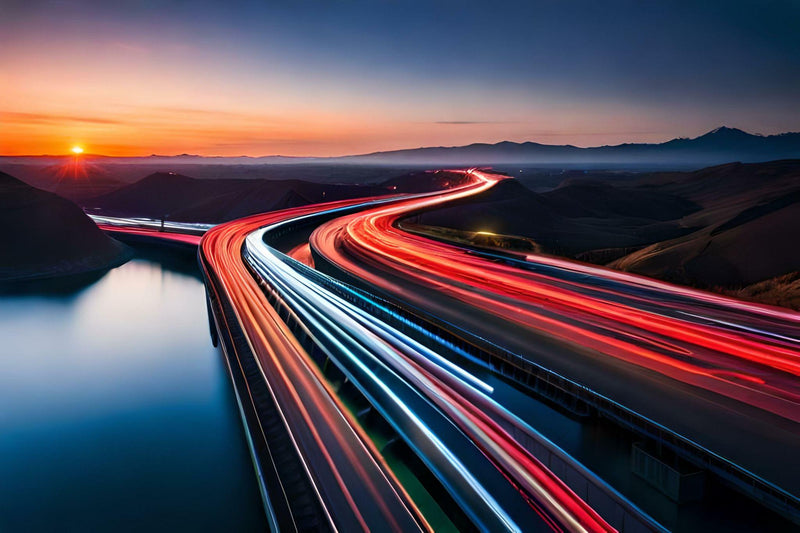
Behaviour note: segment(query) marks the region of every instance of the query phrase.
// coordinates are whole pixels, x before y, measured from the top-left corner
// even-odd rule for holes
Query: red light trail
[[[472,253],[463,248],[405,232],[396,224],[410,214],[462,196],[461,192],[434,198],[416,199],[339,218],[319,228],[311,237],[312,247],[336,265],[390,294],[398,291],[396,285],[380,274],[386,272],[412,282],[442,291],[463,303],[559,340],[662,373],[671,378],[751,404],[794,421],[800,421],[800,388],[796,379],[800,372],[800,353],[796,339],[759,331],[765,327],[795,335],[800,321],[798,314],[684,289],[674,291],[668,284],[653,282],[659,298],[642,296],[586,283],[567,281]],[[643,284],[642,278],[562,260],[542,258],[544,265],[562,267],[621,285]],[[704,310],[704,318],[720,320],[711,325],[679,313],[682,309]],[[487,188],[502,177],[476,172]],[[748,329],[732,329],[723,324],[733,316]],[[538,266],[539,255],[519,255],[529,265]],[[721,312],[703,305],[705,300],[723,308]],[[674,304],[663,298],[665,294],[680,301]]]
[[[430,298],[430,294],[442,295],[463,309],[494,316],[499,322],[557,340],[570,353],[616,360],[657,373],[667,379],[751,405],[798,423],[800,356],[796,335],[800,319],[796,313],[755,305],[587,265],[543,256],[519,254],[503,257],[425,238],[402,230],[397,223],[417,211],[484,192],[505,177],[469,170],[470,183],[442,192],[387,199],[361,199],[296,208],[238,220],[209,230],[200,244],[201,264],[219,280],[219,296],[229,301],[275,399],[332,528],[370,529],[384,523],[400,529],[430,529],[430,525],[323,373],[289,323],[302,324],[302,337],[311,337],[420,455],[477,526],[516,529],[532,511],[548,529],[576,531],[612,531],[612,527],[512,436],[529,430],[519,418],[469,381],[474,378],[403,334],[319,287],[295,262],[265,245],[264,236],[271,228],[323,213],[328,221],[314,230],[308,242],[295,246],[288,255],[313,267],[312,251],[375,289],[441,312],[449,304]],[[153,235],[186,243],[196,243],[199,237],[110,225],[107,230]],[[276,297],[291,309],[288,319],[269,298]]]

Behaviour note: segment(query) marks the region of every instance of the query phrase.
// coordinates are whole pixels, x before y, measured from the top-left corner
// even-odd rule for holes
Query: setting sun
[[[84,149],[81,147],[79,146],[75,146],[71,148],[71,151],[75,154],[80,154],[84,152]]]

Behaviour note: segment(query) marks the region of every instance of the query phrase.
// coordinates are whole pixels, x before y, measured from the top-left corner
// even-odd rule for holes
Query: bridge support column
[[[206,293],[207,315],[209,324],[209,328],[212,345],[216,348],[219,344],[219,333],[218,333],[213,313],[210,296],[206,286]]]
[[[705,472],[676,456],[662,449],[660,452],[640,442],[635,442],[632,447],[631,467],[633,472],[671,499],[677,503],[683,503],[702,500],[705,494]]]

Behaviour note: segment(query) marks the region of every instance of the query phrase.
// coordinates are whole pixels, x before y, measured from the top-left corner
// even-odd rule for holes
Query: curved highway
[[[218,280],[221,294],[232,306],[290,434],[296,454],[306,466],[304,473],[332,530],[373,530],[385,523],[393,530],[425,529],[431,526],[382,457],[359,414],[348,407],[338,395],[344,382],[358,391],[380,417],[421,461],[423,474],[433,478],[467,522],[455,520],[459,528],[516,531],[612,531],[616,529],[510,435],[519,430],[531,438],[540,438],[535,431],[490,398],[490,387],[425,346],[323,287],[332,281],[266,244],[271,233],[279,233],[283,224],[298,224],[321,215],[327,219],[351,212],[405,201],[401,198],[336,203],[289,210],[247,218],[214,228],[201,241],[200,262]],[[661,531],[660,527],[566,455],[562,459],[614,502],[617,517],[644,530]],[[495,180],[475,177],[468,185],[442,192],[413,195],[417,200],[458,198],[488,189]],[[330,377],[334,366],[340,379]]]
[[[395,530],[418,530],[427,528],[425,522],[398,482],[381,462],[380,455],[352,422],[346,410],[282,318],[269,302],[263,290],[242,259],[242,247],[248,234],[266,225],[291,217],[347,205],[353,202],[341,202],[333,205],[294,209],[273,214],[250,217],[212,229],[202,240],[200,252],[203,263],[216,274],[225,297],[231,304],[278,406],[300,461],[319,514],[324,519],[315,526],[324,529],[350,531],[375,529],[388,526]],[[270,500],[289,499],[289,494],[273,494],[268,495]]]
[[[552,370],[697,444],[791,499],[798,493],[797,456],[778,458],[781,449],[800,449],[800,341],[800,315],[789,311],[747,303],[618,272],[550,257],[480,250],[438,241],[401,229],[404,217],[486,191],[504,177],[471,169],[463,186],[432,193],[334,202],[254,216],[215,227],[204,236],[198,249],[219,331],[230,331],[229,349],[251,353],[256,371],[247,373],[246,393],[255,398],[251,387],[263,386],[273,414],[247,426],[264,437],[275,430],[266,458],[279,475],[271,481],[261,472],[265,504],[274,530],[429,530],[441,525],[425,499],[387,457],[374,429],[376,419],[415,457],[406,465],[459,529],[523,531],[562,531],[663,530],[659,525],[523,421],[525,417],[493,399],[491,387],[460,366],[436,328],[413,323],[384,305],[381,298],[472,336],[519,355],[522,360]],[[174,228],[163,236],[191,244],[205,227]],[[572,473],[569,486],[542,462],[542,453]],[[272,246],[291,233],[310,235],[307,242],[293,242],[283,253]],[[105,227],[110,231],[153,233],[157,221],[146,221],[143,228]],[[320,268],[367,290],[360,292],[308,266],[318,262]],[[759,438],[760,447],[742,446],[741,438]],[[592,499],[582,499],[573,489],[576,481]],[[409,335],[410,328],[424,335]]]
[[[310,238],[312,252],[339,272],[392,300],[434,316],[442,322],[471,333],[574,380],[673,431],[779,487],[800,496],[800,457],[784,450],[800,450],[800,316],[796,312],[752,304],[602,268],[538,255],[496,253],[471,249],[412,234],[399,227],[402,219],[423,210],[435,208],[444,198],[423,198],[382,206],[332,220],[315,231]],[[476,171],[475,175],[490,182],[500,178]]]

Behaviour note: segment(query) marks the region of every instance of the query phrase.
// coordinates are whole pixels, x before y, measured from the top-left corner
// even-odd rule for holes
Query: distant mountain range
[[[571,164],[604,165],[660,165],[703,166],[735,161],[744,162],[762,162],[771,160],[800,158],[800,132],[763,136],[728,127],[721,127],[695,138],[678,138],[662,143],[629,143],[618,145],[583,148],[570,145],[549,145],[531,142],[520,143],[505,141],[494,144],[479,143],[454,147],[426,147],[338,157],[295,157],[275,156],[253,157],[210,157],[188,154],[173,156],[152,155],[145,157],[131,157],[117,158],[89,155],[81,156],[102,163],[149,164],[165,164],[275,165],[320,163],[333,164],[403,165],[436,166]],[[0,157],[0,163],[28,163],[40,161],[48,163],[67,156],[8,157]]]
[[[721,127],[695,138],[680,138],[657,144],[629,144],[583,148],[567,145],[548,145],[531,142],[517,143],[505,141],[495,144],[472,144],[467,146],[424,148],[384,152],[340,158],[339,160],[362,163],[430,164],[447,165],[548,164],[569,163],[604,164],[709,165],[735,161],[744,162],[761,162],[770,160],[800,158],[800,132],[766,136],[751,134],[735,128]]]

